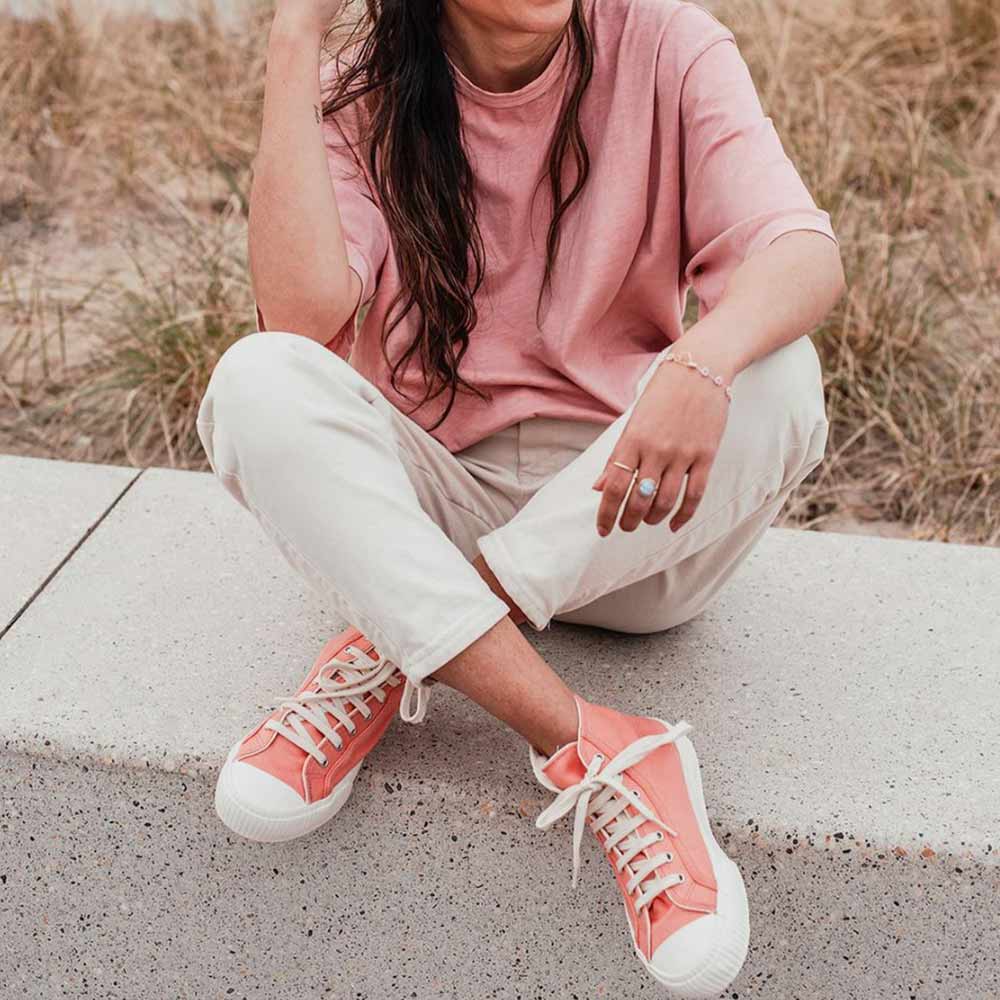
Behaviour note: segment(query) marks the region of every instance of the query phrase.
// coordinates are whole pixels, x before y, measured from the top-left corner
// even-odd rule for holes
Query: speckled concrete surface
[[[0,632],[4,629],[65,557],[138,474],[135,469],[0,455]]]
[[[14,754],[0,758],[6,816],[0,826],[1,996],[36,999],[173,1000],[296,997],[305,1000],[579,999],[663,996],[633,960],[616,889],[594,844],[586,848],[578,890],[570,889],[569,831],[538,832],[531,822],[540,800],[514,742],[502,735],[493,740],[494,755],[458,755],[473,720],[450,700],[427,733],[397,726],[358,779],[353,799],[335,821],[307,840],[271,847],[230,839],[213,819],[209,781],[160,772],[47,765]],[[995,914],[1000,882],[996,865],[944,857],[927,860],[838,844],[794,849],[748,829],[733,832],[727,846],[743,867],[751,899],[753,936],[747,967],[727,996],[783,1000],[990,1000],[998,994],[1000,943]]]
[[[534,784],[522,746],[479,711],[438,687],[425,726],[396,726],[362,772],[351,803],[332,824],[303,842],[267,848],[228,837],[210,809],[213,775],[231,741],[298,678],[326,634],[340,626],[283,563],[249,517],[208,477],[152,470],[141,479],[0,644],[0,859],[0,967],[12,996],[125,998],[298,996],[304,998],[632,997],[661,995],[634,965],[615,887],[594,844],[587,852],[579,890],[571,891],[569,828],[540,833],[531,821],[548,797]],[[531,638],[586,697],[693,722],[715,828],[745,872],[753,910],[752,955],[729,996],[829,1000],[983,1000],[1000,994],[999,839],[1000,765],[994,733],[1000,694],[1000,627],[996,614],[1000,553],[992,550],[774,531],[709,612],[672,633],[637,638],[559,625]]]

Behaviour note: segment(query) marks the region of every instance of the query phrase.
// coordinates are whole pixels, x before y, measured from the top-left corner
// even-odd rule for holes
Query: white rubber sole
[[[707,847],[716,878],[718,894],[717,913],[724,926],[714,947],[700,967],[682,979],[674,980],[657,971],[639,950],[633,936],[633,945],[640,960],[649,973],[678,1000],[715,1000],[734,980],[744,965],[749,948],[749,910],[744,882],[739,868],[725,853],[714,837],[705,804],[699,763],[693,744],[686,736],[681,736],[674,743],[680,755],[685,782],[689,790],[699,828]],[[669,728],[671,724],[658,719]]]
[[[349,799],[355,778],[362,765],[358,764],[339,784],[332,793],[320,802],[312,804],[303,804],[302,809],[282,816],[270,816],[258,812],[237,798],[229,778],[231,772],[228,766],[234,759],[239,748],[238,743],[230,752],[217,780],[214,803],[217,815],[229,829],[240,836],[257,842],[276,843],[295,839],[313,832],[334,817]]]

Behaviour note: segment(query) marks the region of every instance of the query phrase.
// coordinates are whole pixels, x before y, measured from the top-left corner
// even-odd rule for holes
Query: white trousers
[[[676,534],[668,521],[598,536],[595,521],[601,495],[592,488],[630,416],[636,400],[667,351],[661,352],[638,381],[631,406],[610,425],[536,417],[522,421],[454,455],[396,407],[344,360],[312,340],[286,332],[262,332],[246,336],[227,349],[213,373],[198,416],[198,430],[212,468],[228,491],[254,515],[285,556],[346,622],[361,630],[415,683],[445,664],[508,614],[508,607],[485,583],[470,562],[479,553],[537,631],[554,619],[638,634],[666,629],[697,614],[730,576],[773,520],[792,489],[820,462],[828,432],[819,360],[806,336],[751,365],[736,378],[727,426],[697,513]]]

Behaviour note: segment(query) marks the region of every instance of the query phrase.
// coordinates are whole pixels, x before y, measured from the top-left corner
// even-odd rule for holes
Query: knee
[[[296,418],[296,408],[306,398],[307,392],[302,380],[305,368],[300,357],[311,346],[303,337],[290,333],[268,331],[249,334],[234,342],[217,361],[200,404],[196,422],[197,432],[213,470],[218,474],[229,473],[242,462],[253,456],[270,461],[287,448],[290,425]],[[329,353],[321,345],[310,343],[319,352]],[[315,365],[318,359],[309,356],[306,361]]]
[[[785,467],[784,488],[793,485],[806,476],[822,459],[827,441],[828,427],[821,364],[811,338],[804,336],[757,361],[741,374],[733,388],[741,403],[740,420],[744,420],[757,440],[778,445]]]
[[[234,342],[220,357],[213,370],[199,411],[199,423],[219,424],[223,422],[242,425],[252,419],[264,408],[272,405],[280,395],[283,382],[282,373],[288,364],[295,334],[259,332],[247,335]]]
[[[215,364],[197,415],[197,430],[210,464],[217,474],[228,474],[250,462],[273,469],[298,459],[295,445],[318,416],[343,415],[349,424],[355,415],[346,411],[366,404],[375,389],[341,357],[315,341],[298,334],[268,331],[249,334],[233,343]]]
[[[311,387],[317,379],[322,380],[324,393],[328,396],[331,384],[346,383],[353,372],[343,359],[316,342],[297,334],[267,331],[248,334],[235,342],[220,357],[213,370],[198,415],[198,425],[225,425],[229,428],[251,428],[255,434],[281,430],[299,405],[309,397]]]
[[[826,414],[822,374],[819,358],[810,338],[803,336],[756,362],[758,385],[752,389],[766,401],[763,410],[781,425],[786,426],[794,437],[801,441],[807,440],[817,424],[826,423]]]
[[[213,471],[225,478],[236,465],[235,457],[249,443],[267,441],[267,427],[274,427],[273,414],[263,412],[275,402],[274,384],[268,375],[279,371],[284,363],[282,355],[288,352],[290,333],[251,333],[232,343],[216,362],[200,404],[196,421],[197,432]]]

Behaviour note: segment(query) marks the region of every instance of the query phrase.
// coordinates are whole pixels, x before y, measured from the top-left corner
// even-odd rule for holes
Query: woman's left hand
[[[728,417],[729,401],[723,389],[693,370],[677,363],[661,362],[635,404],[632,415],[593,488],[603,492],[597,518],[597,533],[604,537],[612,530],[626,494],[630,496],[621,513],[620,528],[630,532],[643,522],[654,525],[666,518],[676,503],[686,477],[683,502],[670,522],[671,530],[676,531],[691,519],[701,501]],[[644,477],[660,484],[652,497],[643,498],[637,486]],[[638,470],[634,486],[632,473],[615,465],[615,461]]]

